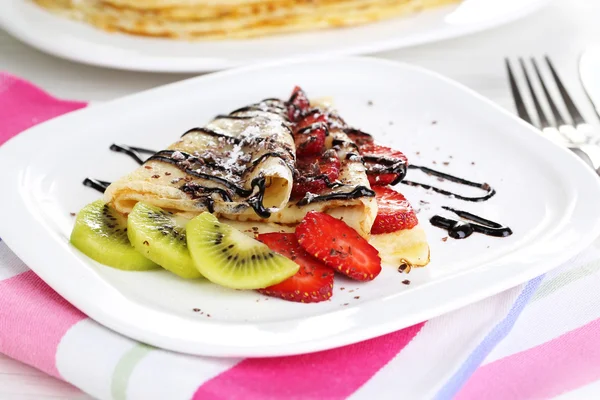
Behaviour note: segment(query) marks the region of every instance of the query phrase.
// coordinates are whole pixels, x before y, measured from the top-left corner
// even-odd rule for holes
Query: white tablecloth
[[[555,0],[550,6],[529,17],[493,30],[471,36],[420,47],[383,53],[377,56],[412,63],[439,72],[468,86],[512,111],[513,105],[506,78],[503,60],[507,56],[512,58],[548,55],[552,58],[568,89],[589,122],[600,125],[599,121],[583,92],[577,73],[577,63],[580,55],[587,47],[600,46],[600,0]],[[157,74],[117,71],[76,64],[49,56],[28,47],[0,31],[0,69],[30,80],[56,96],[68,99],[88,101],[105,101],[127,94],[183,79],[192,76],[183,74]],[[0,400],[53,399],[88,399],[79,390],[24,365],[0,355]],[[600,392],[589,394],[590,398],[600,398]]]

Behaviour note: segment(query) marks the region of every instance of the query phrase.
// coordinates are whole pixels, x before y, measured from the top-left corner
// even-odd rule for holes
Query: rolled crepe
[[[222,216],[237,215],[250,215],[259,218],[267,218],[285,207],[291,194],[295,154],[294,141],[288,123],[283,102],[276,100],[266,100],[226,115],[218,116],[205,127],[190,130],[179,140],[164,150],[158,152],[136,170],[110,185],[105,192],[105,200],[113,205],[119,212],[129,213],[135,204],[140,201],[182,214],[194,215],[204,211],[210,211]]]
[[[336,114],[322,110],[338,122],[331,124],[325,146],[339,158],[341,166],[338,179],[321,193],[307,193],[303,199],[290,199],[294,177],[299,174],[295,169],[295,146],[284,102],[276,99],[268,99],[261,102],[218,117],[205,127],[190,130],[177,142],[154,155],[138,169],[110,185],[105,193],[105,200],[122,213],[129,213],[138,201],[142,201],[191,218],[203,211],[210,211],[222,218],[238,221],[250,221],[281,224],[291,226],[298,224],[309,211],[325,212],[344,221],[364,236],[368,236],[377,213],[377,205],[367,177],[365,168],[356,145],[345,133],[346,125]]]
[[[341,164],[340,173],[336,185],[318,194],[308,193],[304,198],[292,200],[280,211],[273,214],[268,218],[262,220],[266,222],[288,225],[294,225],[300,222],[309,211],[325,212],[345,222],[364,236],[368,236],[377,214],[377,204],[366,174],[366,170],[355,143],[344,132],[346,125],[337,115],[333,114],[329,118],[338,118],[339,123],[331,125],[325,147],[336,152]],[[227,216],[227,218],[242,221],[254,221],[258,220],[255,215],[240,214]],[[323,113],[331,113],[324,110]]]

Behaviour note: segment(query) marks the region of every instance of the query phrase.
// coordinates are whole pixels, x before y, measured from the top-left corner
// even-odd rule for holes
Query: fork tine
[[[505,62],[510,83],[511,90],[517,111],[520,118],[529,123],[532,124],[532,121],[530,117],[522,97],[518,87],[508,58],[505,58]]]
[[[536,74],[541,85],[550,107],[553,115],[555,119],[557,127],[566,124],[559,111],[550,94],[544,81],[536,61],[534,58],[531,58],[531,61],[534,67]]]
[[[578,125],[585,123],[584,119],[571,98],[559,77],[552,63],[546,54],[545,59],[557,86],[568,111],[572,118],[574,123]]]
[[[527,85],[531,95],[540,123],[540,128],[543,129],[551,126],[542,108],[532,84],[526,67],[523,58],[519,58],[519,62],[526,80]]]

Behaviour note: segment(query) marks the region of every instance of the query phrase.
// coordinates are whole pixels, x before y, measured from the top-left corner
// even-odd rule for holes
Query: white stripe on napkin
[[[5,280],[20,274],[29,270],[29,268],[19,259],[13,253],[4,242],[0,242],[0,281]]]
[[[520,316],[510,335],[495,348],[486,359],[484,365],[522,351],[527,350],[547,342],[596,319],[600,318],[600,295],[598,291],[600,284],[600,275],[596,273],[582,278],[569,284],[538,300],[531,301]],[[550,279],[546,277],[538,289],[539,292]],[[561,267],[557,272],[565,272]]]
[[[130,377],[128,391],[128,398],[134,399],[157,400],[165,399],[176,400],[191,399],[193,395],[200,385],[232,367],[236,365],[242,359],[197,357],[176,353],[172,353],[157,349],[148,354],[137,366]],[[176,375],[172,371],[177,371]]]
[[[56,360],[57,369],[65,380],[76,385],[82,390],[99,399],[112,399],[111,386],[111,381],[115,367],[125,353],[138,343],[116,333],[87,318],[75,324],[63,337],[57,349]]]
[[[365,399],[386,399],[395,400],[400,397],[410,399],[431,398],[451,376],[489,332],[496,325],[504,318],[523,289],[523,284],[498,295],[428,321],[416,337],[391,361],[375,375],[351,397],[352,400]]]

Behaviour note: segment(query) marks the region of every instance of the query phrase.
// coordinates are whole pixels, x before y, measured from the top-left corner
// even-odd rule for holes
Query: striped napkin
[[[157,349],[122,336],[98,324],[72,306],[44,283],[16,257],[4,243],[0,242],[0,352],[68,382],[99,399],[391,399],[489,399],[600,398],[600,242],[556,270],[520,286],[459,310],[384,336],[357,344],[313,354],[280,358],[234,359],[195,357]],[[0,72],[0,145],[24,129],[58,115],[84,107],[84,103],[57,100],[25,81]]]

